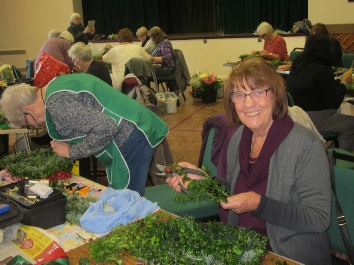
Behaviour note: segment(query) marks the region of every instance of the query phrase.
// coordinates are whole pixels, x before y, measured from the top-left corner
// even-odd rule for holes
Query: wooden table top
[[[79,264],[80,259],[81,257],[85,257],[89,258],[90,257],[88,245],[87,244],[79,247],[75,249],[70,250],[67,254],[69,258],[70,264]],[[286,261],[288,265],[297,265],[302,264],[295,261],[285,258],[274,253],[270,252],[271,253],[266,254],[263,259],[261,263],[261,265],[275,265],[277,261]],[[131,265],[144,264],[143,261],[139,260],[134,257],[127,254],[125,259],[123,259],[123,265]],[[90,264],[95,264],[92,260]]]

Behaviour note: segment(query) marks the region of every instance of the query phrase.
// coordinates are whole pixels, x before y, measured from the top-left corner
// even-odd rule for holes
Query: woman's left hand
[[[69,144],[65,142],[55,141],[57,140],[52,140],[50,143],[53,150],[58,156],[67,157],[65,158],[70,158],[69,153]]]
[[[225,209],[229,209],[233,211],[238,214],[253,211],[257,209],[260,202],[261,197],[262,196],[254,192],[250,191],[250,192],[241,193],[231,196],[227,198],[228,202],[227,203],[223,202],[220,202],[220,205]]]

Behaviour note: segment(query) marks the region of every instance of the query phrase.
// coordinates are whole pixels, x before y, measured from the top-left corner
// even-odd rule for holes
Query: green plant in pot
[[[222,80],[218,78],[215,74],[207,72],[198,72],[192,76],[190,81],[189,84],[193,87],[198,88],[202,98],[203,103],[212,103],[216,102],[216,100],[217,90],[222,88],[223,84]]]

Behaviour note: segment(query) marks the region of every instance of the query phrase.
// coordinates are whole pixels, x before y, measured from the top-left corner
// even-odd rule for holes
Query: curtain
[[[159,26],[168,34],[180,34],[205,33],[216,32],[222,29],[227,34],[232,34],[253,33],[261,21],[268,21],[274,28],[284,31],[290,31],[294,22],[308,17],[308,0],[173,0],[102,0],[82,0],[83,12],[83,16],[86,22],[89,20],[96,20],[96,33],[107,34],[116,34],[122,28],[130,28],[134,34],[139,27],[144,26],[149,29],[154,26]]]

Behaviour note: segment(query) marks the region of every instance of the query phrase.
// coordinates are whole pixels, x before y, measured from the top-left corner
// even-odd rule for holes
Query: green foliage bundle
[[[105,264],[109,263],[122,264],[125,254],[121,251],[127,251],[132,255],[147,261],[147,264],[189,264],[256,264],[260,264],[260,259],[267,251],[267,246],[268,238],[259,234],[248,228],[236,228],[217,222],[211,222],[207,223],[195,222],[192,217],[180,218],[167,218],[165,213],[160,212],[156,214],[151,214],[144,218],[126,226],[121,225],[114,228],[110,234],[97,240],[89,245],[91,258],[96,262]]]
[[[5,156],[0,159],[0,165],[6,169],[12,176],[23,177],[21,178],[39,179],[44,178],[51,175],[60,170],[62,171],[71,172],[73,165],[73,161],[70,159],[58,156],[52,150],[48,149],[37,149],[39,150],[34,150],[28,153],[20,152]]]
[[[93,60],[98,62],[102,64],[110,71],[112,70],[112,67],[110,63],[108,63],[104,62],[102,58],[104,54],[99,54],[94,56],[93,55]]]
[[[98,197],[83,197],[74,192],[75,193],[73,193],[69,195],[65,194],[67,197],[67,203],[65,207],[66,221],[72,224],[80,226],[79,218],[84,214],[89,207],[91,202],[93,203],[98,201]]]

